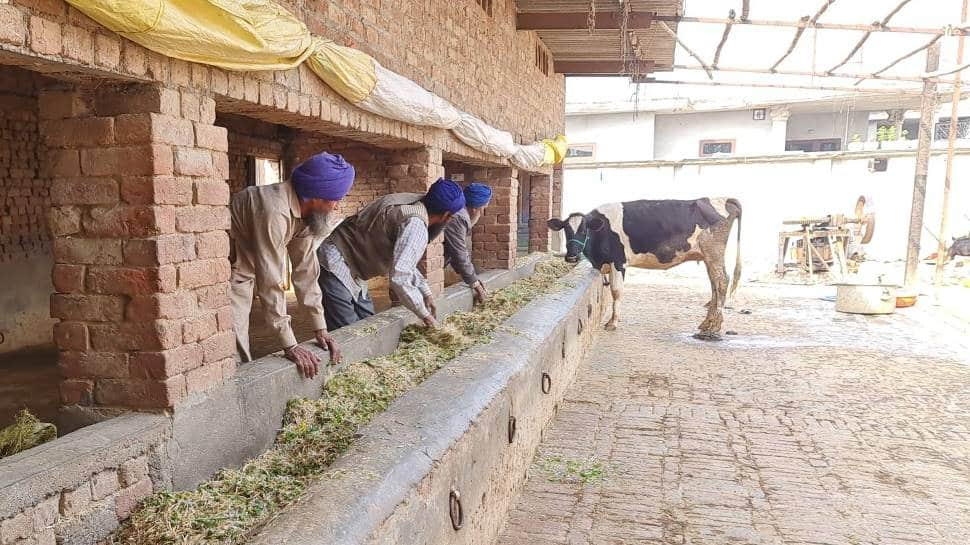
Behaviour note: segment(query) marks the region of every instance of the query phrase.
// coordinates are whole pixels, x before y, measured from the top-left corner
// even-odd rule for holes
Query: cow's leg
[[[612,266],[610,273],[610,289],[613,300],[612,305],[612,315],[604,328],[610,332],[616,330],[619,320],[618,307],[622,295],[623,285],[623,273]]]
[[[720,338],[719,333],[723,323],[723,314],[722,310],[725,303],[728,287],[728,278],[724,261],[725,250],[730,229],[719,229],[720,225],[703,233],[697,238],[708,274],[711,286],[711,298],[707,306],[707,316],[699,327],[698,338],[706,340],[715,340]]]

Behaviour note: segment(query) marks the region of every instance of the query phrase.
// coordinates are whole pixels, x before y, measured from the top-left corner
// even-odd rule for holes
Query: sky
[[[784,53],[794,36],[795,28],[735,26],[721,56],[720,67],[768,68]],[[779,68],[803,71],[826,71],[841,61],[862,35],[862,31],[844,31],[807,29],[797,47]],[[866,74],[875,71],[907,52],[927,42],[931,36],[919,34],[873,33],[864,46],[839,72]],[[813,91],[756,89],[750,88],[645,84],[640,86],[639,97],[641,101],[660,98],[689,97],[693,98],[743,96],[753,98],[787,97],[811,95]],[[888,25],[941,28],[949,25],[960,26],[962,0],[911,0]],[[631,100],[636,88],[625,78],[566,78],[567,103],[624,102]],[[818,22],[867,24],[884,18],[901,0],[836,0]],[[797,21],[801,16],[814,14],[825,0],[751,0],[750,19]],[[723,25],[681,24],[677,35],[709,64],[722,34]],[[759,74],[722,73],[715,73],[715,81],[732,82],[752,82],[851,86],[854,80]],[[741,11],[741,0],[685,0],[685,15],[724,18],[730,8]],[[917,76],[924,71],[925,55],[920,53],[895,67],[884,75]],[[957,37],[942,38],[940,68],[956,66]],[[679,71],[656,73],[656,78],[682,81],[707,81],[704,71]],[[901,87],[920,89],[920,83],[880,82],[860,84],[862,88]],[[697,66],[698,62],[679,46],[676,52],[676,64]]]

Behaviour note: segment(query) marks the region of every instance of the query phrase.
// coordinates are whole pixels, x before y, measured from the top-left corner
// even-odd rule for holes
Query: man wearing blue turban
[[[318,253],[321,268],[319,283],[324,296],[324,309],[326,321],[330,331],[349,325],[374,314],[374,306],[367,292],[367,280],[379,276],[387,276],[391,287],[402,303],[429,327],[437,327],[435,302],[431,290],[417,266],[429,242],[441,233],[449,219],[465,207],[465,199],[461,187],[451,180],[439,179],[424,193],[400,193],[386,195],[369,204],[339,225],[320,247]]]
[[[339,155],[321,153],[308,159],[293,170],[290,181],[276,184],[251,186],[234,194],[230,202],[232,243],[230,293],[238,352],[242,361],[250,361],[249,320],[254,293],[260,297],[265,321],[277,333],[286,357],[295,363],[305,377],[313,377],[318,373],[319,360],[311,351],[299,345],[291,327],[283,285],[286,273],[286,255],[292,262],[292,280],[299,303],[308,310],[314,324],[316,341],[330,351],[331,361],[340,362],[341,354],[326,326],[318,283],[319,269],[315,248],[332,231],[333,217],[339,201],[349,192],[355,177],[354,168]]]
[[[491,188],[487,185],[479,183],[472,183],[467,186],[464,191],[466,207],[451,218],[444,230],[444,255],[445,265],[451,267],[474,292],[474,301],[479,304],[483,303],[487,294],[484,284],[479,280],[468,249],[467,242],[468,235],[479,220],[490,201],[492,193]]]

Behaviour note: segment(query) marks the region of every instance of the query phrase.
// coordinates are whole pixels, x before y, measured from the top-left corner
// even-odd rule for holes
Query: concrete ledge
[[[233,380],[216,388],[197,395],[180,405],[173,419],[172,439],[167,447],[172,466],[173,485],[176,490],[192,488],[224,467],[235,467],[266,450],[273,444],[288,400],[299,397],[319,397],[324,383],[343,366],[328,367],[311,381],[301,377],[293,364],[277,353],[240,366]],[[392,352],[397,346],[401,329],[417,321],[412,313],[398,306],[333,333],[344,354],[344,365]],[[528,257],[511,271],[488,271],[480,276],[490,290],[500,289],[534,272],[536,264],[546,256],[538,254]],[[472,305],[471,291],[462,284],[447,288],[438,302],[439,318]],[[312,342],[303,344],[324,361],[329,361],[329,354]]]
[[[142,414],[130,414],[90,426],[34,448],[0,460],[0,520],[9,517],[47,497],[75,488],[102,470],[121,467],[125,462],[144,454],[167,440],[170,433],[170,419],[164,415]],[[166,481],[164,464],[155,459],[156,480]]]
[[[490,343],[470,350],[404,396],[363,430],[361,439],[332,467],[332,478],[313,484],[304,500],[284,511],[250,541],[255,544],[317,544],[412,543],[489,544],[497,534],[540,441],[542,430],[555,411],[585,352],[602,316],[604,305],[599,275],[583,264],[567,278],[574,287],[536,300],[501,326]],[[460,493],[465,525],[456,532],[449,518],[449,496],[452,490]],[[507,435],[510,416],[516,417],[516,433],[511,443]],[[542,392],[543,373],[552,378],[549,394]]]

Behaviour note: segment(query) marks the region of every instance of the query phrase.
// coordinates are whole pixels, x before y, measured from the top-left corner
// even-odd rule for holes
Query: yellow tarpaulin
[[[339,95],[361,108],[381,116],[412,124],[451,129],[462,141],[480,151],[512,159],[521,168],[532,168],[560,162],[565,153],[565,141],[561,136],[554,140],[549,140],[527,146],[516,144],[512,135],[489,125],[472,115],[459,111],[450,103],[400,75],[380,66],[367,53],[312,36],[302,22],[272,0],[67,0],[70,4],[111,30],[149,49],[171,57],[237,71],[288,70],[307,62],[309,68]]]

